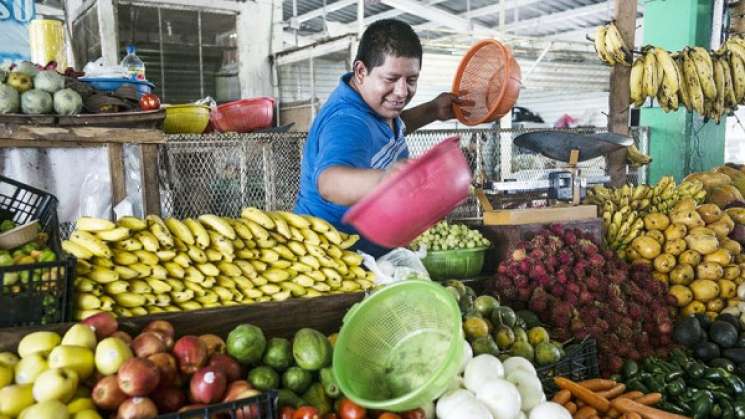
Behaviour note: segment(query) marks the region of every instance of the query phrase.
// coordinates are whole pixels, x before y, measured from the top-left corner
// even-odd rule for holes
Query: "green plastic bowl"
[[[458,372],[464,350],[460,311],[454,297],[442,286],[431,281],[409,280],[384,287],[351,308],[346,315],[335,346],[333,358],[333,370],[339,386],[344,395],[359,405],[371,409],[391,411],[406,411],[422,406],[442,395]]]
[[[430,276],[434,280],[440,280],[470,278],[478,275],[482,271],[487,247],[478,248],[428,252],[426,257],[422,261]]]
[[[199,134],[203,133],[209,123],[210,113],[209,107],[204,105],[188,104],[180,105],[166,105],[165,110],[164,131],[169,134]]]

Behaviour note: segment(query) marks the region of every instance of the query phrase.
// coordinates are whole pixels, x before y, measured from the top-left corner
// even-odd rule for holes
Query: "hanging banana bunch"
[[[607,25],[599,26],[596,31],[594,42],[596,52],[601,61],[608,65],[612,66],[618,64],[630,66],[632,58],[630,49],[626,46],[620,33],[614,22],[612,22]]]

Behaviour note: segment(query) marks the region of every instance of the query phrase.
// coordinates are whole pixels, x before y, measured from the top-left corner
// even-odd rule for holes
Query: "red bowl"
[[[273,121],[274,103],[274,98],[268,97],[256,97],[258,98],[242,99],[226,103],[218,106],[211,114],[211,121],[212,125],[217,132],[237,132],[242,133],[264,128],[270,127]]]
[[[406,245],[430,227],[445,217],[468,197],[472,176],[468,163],[459,146],[459,137],[450,137],[442,142],[379,185],[373,191],[347,211],[342,221],[353,226],[367,239],[380,245],[391,248]]]

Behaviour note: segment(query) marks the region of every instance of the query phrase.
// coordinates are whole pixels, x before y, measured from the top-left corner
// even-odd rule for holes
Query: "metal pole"
[[[198,56],[199,62],[200,89],[200,96],[202,99],[205,95],[204,88],[204,76],[203,61],[202,38],[202,16],[201,11],[197,11],[198,23],[198,44],[199,52]]]
[[[293,0],[292,3],[293,18],[297,18],[297,0]],[[298,34],[298,30],[297,28],[293,28],[294,35],[295,41],[295,46],[298,46],[299,41]]]
[[[710,47],[713,51],[717,49],[721,46],[722,38],[722,30],[724,10],[724,0],[715,0],[713,5],[712,28],[710,42]]]
[[[358,0],[357,3],[357,29],[358,39],[360,38],[363,32],[364,20],[364,0]]]
[[[166,83],[165,76],[163,39],[162,16],[162,10],[159,6],[157,9],[158,20],[159,40],[159,47],[161,78],[160,82],[161,88],[162,97],[165,102],[166,98]]]
[[[315,119],[315,96],[316,92],[315,79],[314,58],[312,54],[309,59],[310,69],[310,74],[311,96],[310,100],[311,110],[311,119]]]

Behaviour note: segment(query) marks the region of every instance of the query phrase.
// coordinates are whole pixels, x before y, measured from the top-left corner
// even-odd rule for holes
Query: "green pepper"
[[[654,406],[657,408],[668,412],[677,414],[682,415],[688,415],[689,412],[678,405],[667,401],[661,401]]]
[[[318,410],[320,415],[324,415],[327,413],[331,412],[331,403],[326,394],[324,387],[321,383],[314,383],[304,394],[302,397],[305,401]]]
[[[688,367],[687,372],[690,377],[695,378],[699,378],[703,377],[704,373],[705,373],[706,367],[697,362],[694,362]]]
[[[622,382],[624,381],[624,377],[620,374],[614,374],[610,376],[609,379],[618,382]]]
[[[693,419],[705,419],[709,417],[713,404],[708,394],[701,392],[695,399],[693,406]]]
[[[296,394],[292,391],[288,389],[282,389],[278,391],[278,406],[281,408],[287,406],[297,408],[301,406],[306,404],[306,402]]]
[[[715,382],[721,382],[726,377],[728,373],[724,369],[718,368],[707,368],[704,372],[703,378],[710,381]]]
[[[722,410],[721,405],[717,403],[712,406],[710,413],[710,417],[716,419],[717,419],[721,418],[722,414]]]
[[[652,357],[648,357],[648,358],[643,359],[641,363],[641,368],[645,371],[650,373],[654,373],[654,370],[658,368],[655,362],[656,358]]]
[[[736,419],[745,419],[745,401],[739,400],[734,403],[733,407],[735,416]]]
[[[683,350],[679,349],[676,349],[670,352],[669,359],[673,362],[678,365],[679,368],[685,368],[688,366],[689,360],[687,356]]]
[[[628,358],[623,364],[622,369],[623,375],[626,379],[630,379],[632,377],[636,376],[639,372],[639,365],[634,361]]]
[[[676,396],[681,394],[685,391],[686,387],[686,381],[682,378],[676,378],[675,380],[669,381],[665,387],[665,393],[670,396]]]
[[[668,382],[673,381],[684,376],[685,375],[683,371],[675,371],[670,373],[665,377],[665,381]]]
[[[724,383],[732,395],[739,396],[745,392],[745,383],[741,378],[736,375],[727,373],[729,374],[724,378]]]
[[[718,402],[721,407],[722,413],[721,418],[724,419],[733,419],[735,418],[734,411],[732,404],[729,400],[719,400]]]
[[[327,396],[335,399],[340,396],[340,391],[333,372],[331,368],[324,368],[320,370],[320,381],[323,386]]]
[[[717,384],[705,379],[696,379],[688,382],[688,384],[696,388],[704,390],[708,390],[715,391],[723,389]]]
[[[663,393],[665,386],[664,380],[662,376],[653,376],[648,379],[644,380],[644,384],[648,387],[651,392],[656,392]]]
[[[634,378],[632,379],[627,381],[626,384],[628,390],[631,391],[638,391],[643,393],[646,394],[650,392],[647,386],[638,378]]]

